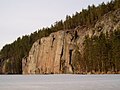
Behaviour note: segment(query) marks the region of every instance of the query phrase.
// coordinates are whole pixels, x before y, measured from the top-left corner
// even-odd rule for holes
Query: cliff
[[[63,30],[53,33],[52,33],[47,37],[43,37],[43,38],[36,41],[33,45],[29,53],[28,57],[23,58],[22,62],[22,66],[23,74],[49,74],[56,73],[54,74],[63,73],[75,73],[98,72],[112,72],[112,70],[118,72],[120,67],[116,68],[112,65],[107,69],[103,67],[108,67],[106,63],[105,66],[103,66],[102,59],[105,59],[103,58],[102,57],[101,61],[97,61],[100,63],[95,65],[99,68],[93,69],[88,70],[87,68],[91,66],[88,66],[93,64],[90,64],[86,65],[85,62],[85,43],[84,45],[85,41],[87,35],[89,38],[96,37],[94,36],[99,37],[101,34],[102,33],[106,35],[108,34],[110,36],[110,33],[118,30],[119,28],[120,30],[120,9],[117,10],[113,12],[110,12],[103,17],[99,20],[97,22],[94,27],[80,26],[77,27],[77,28],[70,30]],[[95,63],[98,59],[95,61],[92,62]],[[100,68],[100,65],[102,67],[104,68]],[[119,60],[118,63],[120,63]],[[113,67],[114,69],[114,70],[112,69]],[[108,37],[110,38],[112,37]],[[111,67],[111,71],[110,69]]]
[[[58,31],[58,32],[50,34],[50,36],[49,37],[45,37],[41,39],[36,41],[33,45],[29,53],[29,56],[26,58],[24,58],[23,63],[23,73],[26,74],[45,73],[61,73],[65,72],[68,73],[72,73],[71,58],[76,46],[76,39],[78,38],[75,38],[75,33],[76,35],[77,31],[73,31],[71,34],[71,31]]]

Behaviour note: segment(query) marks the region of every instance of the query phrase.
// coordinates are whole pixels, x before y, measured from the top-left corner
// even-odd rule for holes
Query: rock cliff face
[[[72,55],[76,47],[77,41],[77,31],[73,31],[71,30],[69,31],[61,31],[54,33],[50,34],[50,36],[49,37],[45,37],[40,40],[36,41],[33,45],[29,53],[29,55],[28,57],[23,59],[23,74],[27,74],[44,73],[73,73],[71,64],[72,62]]]
[[[72,30],[63,30],[50,34],[50,36],[42,38],[42,39],[36,41],[33,45],[29,53],[29,56],[24,58],[23,58],[22,62],[22,66],[23,74],[45,74],[56,73],[54,74],[63,73],[73,73],[73,70],[72,63],[74,59],[74,54],[76,50],[76,48],[81,55],[82,55],[84,51],[83,50],[84,47],[83,46],[84,39],[86,35],[90,35],[88,36],[91,37],[95,35],[100,36],[98,35],[102,32],[104,33],[112,31],[110,30],[115,30],[118,28],[120,28],[120,10],[118,10],[113,13],[109,13],[102,18],[102,19],[97,22],[93,28],[88,27],[84,26],[81,27],[79,26],[76,28]]]

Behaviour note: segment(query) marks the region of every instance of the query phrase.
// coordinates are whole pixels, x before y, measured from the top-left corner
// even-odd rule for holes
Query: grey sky
[[[29,34],[35,31],[40,28],[44,27],[49,26],[54,23],[54,22],[59,20],[62,19],[64,20],[66,15],[71,15],[75,13],[77,10],[78,12],[83,8],[87,8],[88,5],[92,5],[93,4],[97,5],[104,1],[104,2],[111,1],[109,0],[0,0],[0,49],[1,49],[3,45],[11,43],[19,37],[23,36],[21,35]]]

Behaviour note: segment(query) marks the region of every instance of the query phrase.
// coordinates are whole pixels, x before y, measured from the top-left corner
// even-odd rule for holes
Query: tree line
[[[105,34],[101,32],[100,36],[94,36],[90,38],[89,36],[86,36],[84,43],[84,52],[82,60],[83,59],[82,61],[81,59],[81,64],[83,64],[81,68],[81,71],[88,72],[100,72],[107,73],[112,72],[116,73],[120,71],[120,29],[119,29],[115,31],[111,31],[110,34],[107,32],[105,33],[107,34]]]

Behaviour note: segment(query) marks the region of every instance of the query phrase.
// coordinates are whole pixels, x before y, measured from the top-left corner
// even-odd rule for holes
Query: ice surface
[[[119,73],[118,75],[73,75],[75,74],[67,75],[61,75],[57,74],[59,75],[1,75],[0,78],[0,90],[120,90],[120,77]]]

